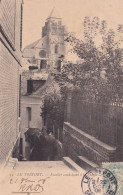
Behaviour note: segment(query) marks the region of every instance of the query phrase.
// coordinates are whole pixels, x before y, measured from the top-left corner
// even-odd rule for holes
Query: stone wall
[[[112,161],[115,159],[116,152],[116,148],[103,143],[103,142],[100,141],[79,129],[67,122],[64,123],[63,132],[63,144],[65,156],[68,156],[76,162],[77,162],[77,160],[78,156],[82,156],[84,157],[91,162],[95,163],[98,165],[99,165],[103,162],[107,162]]]

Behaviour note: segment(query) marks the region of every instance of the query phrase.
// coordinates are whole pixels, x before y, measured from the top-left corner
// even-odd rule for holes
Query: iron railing
[[[71,102],[70,123],[83,131],[88,134],[93,136],[103,142],[110,145],[115,146],[123,144],[123,102],[121,99],[120,101],[114,100],[109,102],[108,100],[104,102],[99,102],[97,101],[93,102],[86,100],[81,99],[74,96],[71,100]]]

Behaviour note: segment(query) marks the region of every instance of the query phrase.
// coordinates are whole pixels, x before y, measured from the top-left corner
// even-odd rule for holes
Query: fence
[[[71,109],[69,111],[70,116],[69,117],[69,121],[70,123],[86,133],[93,136],[99,140],[109,145],[114,146],[118,146],[123,147],[123,104],[122,100],[119,101],[115,100],[109,102],[109,101],[97,102],[99,101],[92,102],[81,98],[81,95],[74,94],[71,98],[71,103],[68,102],[69,108],[67,109]],[[70,97],[69,100],[70,102]]]

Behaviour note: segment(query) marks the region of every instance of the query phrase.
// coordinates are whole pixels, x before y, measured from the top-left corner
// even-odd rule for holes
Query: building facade
[[[65,56],[65,45],[64,40],[65,28],[62,23],[62,18],[60,18],[57,14],[54,9],[53,9],[46,21],[45,24],[44,28],[43,26],[42,29],[41,38],[33,43],[24,48],[23,53],[23,57],[27,59],[30,63],[37,66],[39,70],[40,69],[48,69],[53,67],[60,71],[61,67],[61,63]]]
[[[25,71],[22,72],[21,85],[21,124],[20,126],[21,130],[22,156],[28,160],[29,160],[30,152],[30,146],[28,142],[26,142],[25,137],[25,132],[30,129],[37,129],[41,130],[44,125],[45,127],[44,121],[41,116],[41,109],[43,105],[43,99],[42,92],[43,88],[47,88],[48,84],[53,82],[53,79],[51,79],[50,74],[51,69],[54,68],[58,71],[62,70],[61,69],[61,64],[65,56],[65,49],[64,38],[65,28],[62,24],[62,19],[58,16],[57,15],[54,9],[53,9],[46,21],[45,25],[42,29],[41,38],[33,43],[24,48],[23,53],[23,58],[24,58],[30,63],[29,70]]]
[[[26,70],[28,71],[23,71],[21,77],[21,121],[20,125],[21,135],[21,145],[22,145],[21,149],[21,153],[22,157],[26,159],[26,160],[30,160],[30,144],[26,141],[25,136],[26,131],[30,129],[37,129],[41,131],[42,127],[41,106],[42,108],[43,100],[40,90],[45,86],[48,75],[49,74],[43,74],[38,72],[38,70]]]
[[[21,153],[24,159],[25,158],[26,160],[30,160],[30,144],[27,142],[26,141],[25,137],[25,133],[29,128],[34,129],[36,128],[41,130],[42,126],[42,122],[41,113],[42,101],[40,97],[23,96],[22,95],[21,102],[21,114],[22,112],[21,121],[21,139],[22,149]]]
[[[17,157],[19,152],[19,139],[20,133],[19,129],[20,117],[20,107],[19,102],[20,95],[19,91],[20,87],[20,82],[19,69],[21,66],[21,61],[22,53],[21,55],[22,39],[22,18],[23,4],[22,0],[14,1],[16,0],[2,0],[1,3],[1,21],[0,44],[0,98],[0,163],[1,165],[5,165],[9,159],[9,157]]]

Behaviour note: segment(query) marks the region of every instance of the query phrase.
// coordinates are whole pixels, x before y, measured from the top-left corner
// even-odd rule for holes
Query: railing
[[[106,102],[93,102],[85,100],[83,100],[74,96],[73,98],[72,96],[71,102],[70,123],[83,131],[88,134],[93,136],[103,142],[109,144],[113,146],[121,145],[123,142],[123,103],[122,101],[118,102],[114,101],[109,103],[108,101]]]

